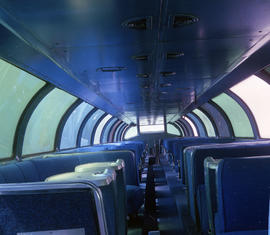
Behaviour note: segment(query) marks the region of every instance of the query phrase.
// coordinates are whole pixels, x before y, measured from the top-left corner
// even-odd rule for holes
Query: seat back
[[[268,209],[270,185],[269,177],[270,179],[270,156],[264,156],[260,157],[240,158],[229,158],[221,160],[217,165],[216,175],[217,191],[217,204],[218,208],[215,218],[216,233],[245,231],[253,230],[255,235],[257,230],[263,230],[267,231],[268,227]]]
[[[185,170],[187,182],[188,196],[188,201],[191,215],[194,223],[199,224],[199,211],[205,203],[204,201],[200,202],[197,197],[197,195],[205,195],[204,180],[204,168],[203,166],[205,158],[211,156],[217,158],[217,159],[231,157],[231,156],[236,157],[259,156],[262,155],[270,154],[270,141],[254,141],[252,142],[242,142],[219,144],[215,144],[196,146],[186,148],[184,152]],[[201,217],[207,215],[206,211],[201,211]]]
[[[1,186],[0,193],[0,234],[10,235],[44,231],[55,231],[64,230],[66,234],[98,234],[102,233],[107,234],[106,220],[104,220],[104,208],[101,201],[97,199],[101,194],[94,186],[81,184],[49,184],[45,183],[27,184],[22,184],[18,185],[14,184],[6,184]]]

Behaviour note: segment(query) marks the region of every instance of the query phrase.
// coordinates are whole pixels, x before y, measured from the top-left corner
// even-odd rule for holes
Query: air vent
[[[174,16],[173,25],[174,28],[182,27],[183,26],[192,24],[198,22],[199,19],[197,17],[190,15],[185,15],[179,14]]]
[[[139,55],[137,56],[133,56],[132,59],[140,61],[147,61],[148,59],[148,55]]]
[[[176,59],[185,55],[184,54],[183,52],[168,52],[167,55],[167,59]]]
[[[117,67],[101,67],[96,69],[97,72],[117,72],[122,71],[128,69],[125,67],[115,66]]]
[[[144,73],[140,74],[135,75],[140,78],[149,78],[150,76],[151,75],[147,73]]]
[[[161,89],[162,88],[167,87],[171,87],[173,85],[170,83],[164,83],[160,84]]]
[[[164,71],[159,73],[162,75],[160,76],[167,77],[168,77],[176,75],[176,72],[172,72]]]
[[[129,28],[130,29],[142,30],[151,29],[152,22],[151,17],[145,17],[141,18],[136,18],[130,19],[122,23],[122,26],[125,27]]]

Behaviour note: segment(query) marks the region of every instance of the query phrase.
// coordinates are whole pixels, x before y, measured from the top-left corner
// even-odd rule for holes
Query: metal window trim
[[[76,143],[76,147],[78,148],[81,147],[81,140],[83,131],[88,121],[94,113],[98,110],[99,110],[98,108],[94,107],[85,117],[82,122],[78,132]]]
[[[105,113],[100,116],[100,117],[96,122],[93,128],[92,133],[90,133],[90,146],[93,146],[94,145],[94,141],[96,133],[96,131],[98,127],[101,122],[101,121],[109,114],[105,112]]]
[[[126,129],[130,126],[127,124],[125,128],[124,128],[120,138],[120,141],[123,141],[124,139],[124,135],[126,131]]]
[[[189,134],[189,133],[187,129],[188,128],[184,126],[182,122],[179,120],[179,119],[174,122],[177,124],[182,128],[183,132],[184,135],[182,136],[188,136]]]
[[[194,134],[192,128],[188,122],[182,118],[181,117],[178,121],[184,126],[187,132],[187,136],[194,136]]]
[[[118,127],[123,121],[121,120],[119,120],[110,128],[109,135],[108,143],[110,143],[114,142],[114,136],[115,132]]]
[[[55,86],[49,83],[46,83],[43,87],[39,89],[39,90],[31,99],[26,106],[22,114],[21,115],[17,125],[13,142],[13,150],[12,159],[16,159],[20,162],[22,160],[22,156],[23,146],[25,134],[29,120],[30,120],[33,113],[36,109],[40,103],[49,93],[55,89]]]
[[[113,142],[118,142],[118,136],[119,132],[124,125],[126,123],[122,122],[121,121],[121,125],[120,123],[116,128],[114,132]]]
[[[193,124],[195,127],[197,131],[198,137],[200,137],[199,129],[197,125],[194,121],[194,120],[187,116],[187,115],[183,115],[190,120]],[[193,130],[190,124],[191,129],[192,129],[193,136],[196,137],[194,132],[193,131]]]
[[[236,94],[230,90],[228,90],[223,93],[225,93],[237,102],[241,107],[244,111],[248,117],[249,121],[253,131],[254,137],[255,139],[259,139],[261,138],[259,132],[258,126],[255,118],[252,112],[246,103]]]
[[[114,118],[116,117],[112,116],[106,123],[103,128],[100,136],[100,143],[103,144],[103,140],[105,132],[109,124],[115,119],[115,122],[118,120]]]
[[[218,137],[220,136],[218,129],[214,120],[210,114],[200,107],[196,108],[206,115],[212,125],[213,128],[215,133],[215,136]],[[208,137],[208,132],[207,135]]]
[[[79,105],[83,103],[83,100],[79,99],[77,99],[66,111],[62,117],[58,125],[56,132],[54,145],[54,149],[55,151],[59,151],[60,149],[61,141],[64,128],[70,116],[73,112]]]
[[[207,102],[209,103],[207,104],[209,104],[214,108],[217,110],[224,119],[227,124],[228,129],[230,134],[232,138],[235,138],[235,134],[233,128],[233,127],[229,118],[223,109],[218,104],[211,100]]]
[[[192,118],[197,119],[198,122],[202,125],[205,136],[208,137],[208,135],[206,127],[203,122],[197,114],[192,111],[193,112],[191,112],[186,115],[190,115],[189,114],[193,116],[187,116],[192,119]],[[202,136],[201,134],[200,136]],[[198,129],[199,131],[199,128]]]
[[[117,141],[121,141],[121,137],[124,129],[125,129],[127,125],[125,122],[124,124],[118,132],[117,139]]]

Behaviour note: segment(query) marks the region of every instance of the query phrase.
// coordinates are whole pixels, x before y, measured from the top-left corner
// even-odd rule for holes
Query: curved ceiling
[[[0,57],[42,78],[96,106],[128,123],[147,120],[149,124],[158,124],[160,117],[165,115],[168,122],[174,119],[178,119],[183,110],[201,99],[209,99],[212,94],[212,87],[217,87],[216,91],[224,89],[228,82],[228,87],[237,80],[246,78],[247,74],[241,72],[241,67],[248,63],[253,53],[259,50],[268,40],[268,35],[270,28],[270,2],[261,0],[252,1],[248,2],[244,0],[235,1],[231,0],[213,1],[180,0],[139,0],[135,1],[127,0],[117,0],[113,1],[101,0],[55,0],[40,1],[0,0],[0,34]],[[250,73],[254,73],[265,64],[257,63]],[[238,65],[238,70],[237,77],[232,73]]]

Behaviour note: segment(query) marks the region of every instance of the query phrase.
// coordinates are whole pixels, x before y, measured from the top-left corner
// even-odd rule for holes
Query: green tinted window
[[[104,111],[100,110],[96,110],[98,111],[94,112],[87,122],[83,130],[81,142],[81,146],[85,146],[90,145],[90,138],[94,127],[96,123],[99,119],[104,113]]]
[[[207,116],[200,110],[198,109],[196,109],[192,111],[201,119],[201,120],[204,124],[207,131],[208,138],[209,137],[214,137],[216,136],[214,128],[211,122]]]
[[[1,116],[0,128],[1,132],[0,137],[0,158],[4,158],[11,157],[12,153],[13,141],[17,125],[21,115],[25,108],[28,103],[34,95],[41,87],[45,85],[45,82],[44,82],[16,67],[0,59],[0,95],[1,99],[0,110],[0,118]]]
[[[83,120],[86,116],[94,107],[87,103],[84,102],[78,106],[72,113],[68,119],[63,130],[61,141],[60,149],[71,148],[72,148],[76,147],[76,143],[78,132]]]
[[[214,98],[213,101],[221,107],[224,111],[228,117],[231,123],[236,137],[254,137],[251,125],[249,121],[248,117],[245,112],[237,102],[232,98],[223,92],[222,94]]]
[[[125,134],[124,139],[126,140],[134,137],[138,135],[137,128],[137,126],[132,126],[134,127],[129,128]]]
[[[56,131],[60,120],[65,112],[76,99],[77,98],[59,89],[54,89],[42,100],[33,113],[30,119],[26,129],[23,147],[23,155],[29,154],[52,151],[54,148],[54,143]]]
[[[167,133],[179,136],[181,136],[181,134],[179,130],[173,125],[169,123],[167,123]]]
[[[104,126],[112,116],[110,114],[106,116],[105,116],[98,126],[96,130],[95,136],[94,139],[94,144],[100,144],[100,139],[102,131]]]

